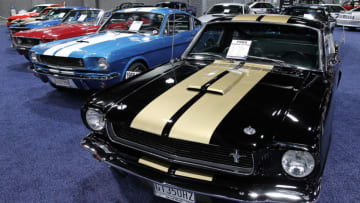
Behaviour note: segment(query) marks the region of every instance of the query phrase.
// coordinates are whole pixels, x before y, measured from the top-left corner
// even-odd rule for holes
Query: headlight
[[[23,39],[17,38],[16,41],[17,44],[22,44],[23,41],[21,40]]]
[[[35,52],[31,52],[31,61],[34,62],[38,62],[37,58],[37,54]]]
[[[98,60],[98,66],[100,69],[105,70],[107,69],[109,65],[106,59],[105,58],[101,58],[99,59]]]
[[[104,114],[97,110],[89,108],[86,112],[85,118],[86,116],[86,121],[88,125],[92,130],[99,131],[103,129],[104,129],[105,125],[105,121]]]
[[[285,172],[294,177],[302,178],[310,174],[313,170],[315,166],[315,162],[313,157],[309,152],[303,151],[288,150],[283,156],[282,159],[282,166],[285,171]]]

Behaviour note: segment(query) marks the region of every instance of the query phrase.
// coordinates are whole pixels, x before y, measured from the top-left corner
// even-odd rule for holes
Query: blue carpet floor
[[[168,202],[152,196],[152,190],[145,184],[133,176],[121,177],[102,164],[95,161],[88,152],[82,149],[79,144],[80,140],[89,132],[82,124],[79,109],[90,93],[75,91],[58,91],[33,76],[26,68],[30,64],[11,47],[6,26],[0,26],[0,191],[0,202],[136,202]],[[359,84],[360,78],[359,56],[360,52],[360,31],[346,31],[346,42],[341,48],[343,79],[336,96],[336,108],[332,142],[327,165],[323,179],[322,192],[319,202],[360,202],[360,88]],[[335,31],[335,38],[339,39],[341,35],[341,28]]]

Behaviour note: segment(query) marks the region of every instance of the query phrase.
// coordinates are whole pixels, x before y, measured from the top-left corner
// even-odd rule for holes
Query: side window
[[[171,35],[173,34],[173,30],[175,27],[175,34],[188,31],[192,29],[190,18],[190,16],[185,14],[171,14],[168,18],[168,19],[164,34]]]
[[[261,7],[260,3],[258,3],[254,5],[253,8],[261,8]]]

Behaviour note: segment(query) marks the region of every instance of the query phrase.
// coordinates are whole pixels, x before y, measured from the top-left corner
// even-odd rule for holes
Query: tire
[[[140,62],[136,62],[132,64],[125,73],[124,79],[126,80],[134,76],[142,73],[146,71],[147,69],[146,65],[144,63]]]

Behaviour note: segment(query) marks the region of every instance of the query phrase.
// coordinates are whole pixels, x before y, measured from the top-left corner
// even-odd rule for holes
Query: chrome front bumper
[[[315,184],[309,188],[308,185],[303,185],[300,183],[292,182],[292,186],[286,185],[282,187],[282,184],[277,182],[275,178],[255,177],[241,178],[235,177],[227,181],[223,180],[219,177],[220,181],[215,180],[212,182],[204,182],[193,179],[184,179],[180,177],[152,169],[142,165],[137,162],[138,158],[127,151],[127,149],[111,142],[105,135],[92,133],[83,139],[81,143],[82,147],[92,153],[94,158],[99,161],[103,162],[120,170],[147,181],[156,183],[190,190],[197,195],[229,200],[235,201],[268,202],[314,202],[318,199],[320,190],[320,184]]]
[[[353,27],[360,27],[360,20],[355,20],[347,19],[337,18],[336,23],[338,26]]]
[[[103,80],[101,81],[107,80],[111,80],[117,78],[121,76],[121,74],[116,72],[111,73],[107,73],[87,72],[78,72],[70,70],[64,70],[49,68],[42,68],[36,65],[35,65],[30,68],[35,74],[39,74],[57,77],[65,78],[70,79],[91,80]]]

